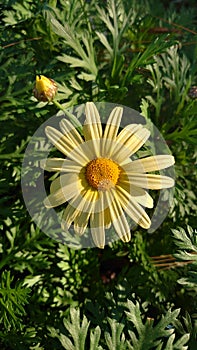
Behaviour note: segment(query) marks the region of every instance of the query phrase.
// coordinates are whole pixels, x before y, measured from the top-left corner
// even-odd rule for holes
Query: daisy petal
[[[124,164],[126,159],[139,150],[149,137],[150,133],[148,129],[141,127],[143,126],[139,124],[132,124],[124,128],[118,136],[116,140],[116,146],[113,150],[112,157],[114,161],[115,161],[121,166]]]
[[[116,188],[119,201],[121,204],[126,213],[131,217],[131,219],[137,223],[142,227],[146,229],[147,229],[150,227],[151,223],[149,216],[147,215],[145,211],[137,202],[131,195],[130,193],[129,193],[119,186]]]
[[[111,151],[113,148],[114,141],[116,138],[120,124],[123,112],[123,108],[119,107],[115,107],[112,111],[107,121],[107,123],[105,127],[104,135],[103,136],[102,155],[104,157],[110,157],[111,155]]]
[[[146,190],[140,187],[133,185],[129,180],[127,174],[123,173],[121,173],[119,178],[118,185],[123,188],[126,192],[130,193],[131,196],[140,204],[144,207],[151,208],[153,208],[153,200],[152,198]]]
[[[102,127],[99,114],[97,109],[94,103],[90,102],[87,102],[86,105],[85,109],[86,119],[84,125],[84,132],[85,138],[86,140],[93,139],[98,139],[102,137]]]
[[[109,228],[111,225],[111,218],[109,208],[108,209],[109,204],[106,198],[106,196],[105,192],[99,191],[97,192],[96,190],[97,196],[97,201],[95,203],[94,212],[97,213],[103,211],[104,220],[104,224],[105,228]]]
[[[90,220],[90,226],[94,221],[94,225],[98,225],[96,228],[91,226],[91,232],[92,238],[94,242],[95,245],[101,249],[104,249],[105,243],[105,230],[104,225],[102,226],[103,217],[103,213],[95,213],[91,215],[92,220]]]
[[[140,124],[132,124],[128,125],[122,130],[121,131],[118,135],[116,139],[114,144],[113,145],[113,152],[116,153],[122,148],[125,143],[127,143],[128,139],[130,139],[133,134],[138,131],[142,129],[144,127]]]
[[[53,144],[59,150],[64,154],[67,155],[70,151],[76,147],[76,144],[71,141],[61,133],[61,132],[54,128],[50,126],[48,126],[45,128],[45,132],[47,136]]]
[[[46,170],[47,171],[56,171],[78,173],[80,172],[81,168],[76,162],[69,160],[61,158],[47,158],[49,159],[44,159],[40,161],[40,167]]]
[[[90,190],[85,193],[84,194],[84,195],[81,202],[80,201],[80,206],[77,206],[77,210],[81,212],[80,213],[79,216],[78,214],[74,221],[74,228],[75,232],[81,235],[83,234],[88,224],[89,219],[91,214],[94,210],[94,207],[98,197],[98,193],[96,191],[92,191]]]
[[[84,141],[79,133],[76,129],[71,122],[65,119],[62,119],[60,123],[60,127],[65,136],[69,138],[73,144],[77,145],[84,142]]]
[[[132,184],[133,185],[137,187],[141,187],[147,189],[151,189],[155,190],[165,188],[169,188],[174,186],[174,181],[171,177],[159,175],[152,174],[132,173],[128,176],[129,180]]]
[[[86,218],[87,220],[84,224],[84,231],[86,227],[88,222],[89,217],[88,214],[90,211],[90,215],[93,207],[98,196],[98,194],[96,191],[92,191],[92,190],[87,188],[85,189],[80,189],[79,193],[73,198],[71,199],[66,208],[64,211],[63,218],[63,223],[64,229],[68,230],[72,222],[76,220],[80,220],[81,221],[79,218],[80,216],[83,212],[87,214]],[[75,227],[79,226],[76,221],[75,225],[77,226]],[[81,232],[80,228],[77,230]],[[82,233],[77,232],[81,235]]]
[[[93,159],[97,158],[100,153],[100,144],[101,140],[90,140],[85,142],[80,146],[81,150],[88,160],[88,162]],[[74,149],[74,154],[72,154],[72,151],[69,155],[69,157],[73,159],[73,157],[74,157],[76,153]]]
[[[74,230],[76,233],[77,234],[81,236],[82,235],[83,235],[87,227],[90,215],[91,215],[91,212],[87,213],[89,212],[79,212],[74,221]]]
[[[88,102],[85,109],[86,119],[83,127],[83,131],[85,138],[86,141],[92,140],[92,148],[97,158],[101,156],[100,147],[100,139],[102,136],[102,127],[99,114],[97,109],[93,102]]]
[[[121,120],[123,112],[123,108],[121,107],[115,107],[110,114],[109,118],[108,119],[106,124],[104,133],[103,137],[107,139],[111,139],[115,140],[115,139],[117,135]]]
[[[111,226],[111,217],[110,213],[109,208],[106,208],[104,212],[104,224],[106,229],[109,229]]]
[[[175,161],[174,162],[174,157],[170,155],[155,155],[157,156],[152,156],[135,160],[128,164],[124,165],[124,169],[128,175],[131,175],[133,171],[134,172],[140,172],[144,173],[145,172],[149,172],[164,169],[169,167],[173,165]]]
[[[103,249],[105,244],[105,237],[104,218],[104,201],[103,192],[99,192],[100,197],[98,201],[97,201],[93,212],[91,215],[90,219],[90,223],[92,238],[96,246]]]
[[[70,201],[70,204],[78,210],[78,211],[89,212],[90,208],[95,206],[98,200],[98,192],[94,190],[91,189],[93,188],[86,187],[81,190],[79,194]]]
[[[72,222],[74,222],[77,234],[83,234],[86,228],[88,223],[89,217],[95,205],[95,203],[98,199],[98,192],[93,190],[89,188],[84,188],[86,189],[81,190],[79,194],[72,199],[71,200],[64,212],[63,217],[64,223],[64,227],[68,230]],[[81,214],[85,213],[84,220],[82,223],[82,219]]]
[[[77,209],[68,203],[66,209],[65,209],[63,214],[62,219],[61,225],[63,230],[67,231],[70,227],[72,223],[75,219],[78,213],[79,213]]]
[[[55,128],[48,126],[47,126],[45,130],[47,136],[56,148],[61,152],[67,156],[71,157],[71,150],[72,152],[72,159],[78,163],[82,165],[83,165],[88,162],[88,158],[86,156],[82,151],[80,144],[74,143],[69,138],[65,136]]]
[[[120,204],[119,199],[116,193],[116,191],[111,191],[106,193],[106,196],[109,202],[109,208],[112,222],[116,232],[123,242],[127,242],[130,241],[131,236],[130,232],[130,228],[124,213]]]
[[[136,187],[131,185],[130,188],[130,193],[133,198],[140,204],[145,207],[149,208],[153,208],[153,200],[149,193],[142,188]]]
[[[50,192],[51,190],[51,194],[44,200],[44,205],[48,208],[50,208],[58,206],[68,201],[68,200],[72,198],[80,191],[78,177],[76,174],[65,174],[61,176],[60,176],[52,182]]]

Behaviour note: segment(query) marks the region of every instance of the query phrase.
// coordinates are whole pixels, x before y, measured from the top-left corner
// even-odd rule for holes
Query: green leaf
[[[178,283],[182,285],[186,285],[188,287],[186,288],[191,288],[196,290],[197,293],[197,272],[195,271],[189,271],[188,273],[188,277],[185,277],[178,279]]]
[[[182,228],[181,227],[177,230],[178,229],[172,229],[172,230],[174,237],[175,243],[178,247],[178,251],[174,256],[179,259],[182,260],[190,261],[191,259],[191,263],[196,264],[197,264],[197,234],[196,230],[193,230],[191,226],[187,226],[187,232]]]
[[[108,318],[108,321],[110,325],[112,334],[108,333],[110,332],[105,332],[105,336],[106,344],[107,345],[109,350],[114,350],[112,349],[120,350],[124,350],[125,348],[125,337],[123,332],[124,324],[118,323],[116,320]]]
[[[86,31],[76,33],[72,31],[72,30],[67,23],[63,26],[50,14],[50,20],[53,30],[54,28],[55,33],[64,38],[65,44],[69,46],[73,49],[75,55],[79,57],[75,57],[65,54],[61,54],[63,55],[56,57],[63,62],[70,64],[71,67],[76,68],[76,67],[81,68],[85,68],[90,74],[88,80],[95,80],[97,76],[98,70],[95,60],[95,53],[93,45],[93,40],[91,34]],[[81,80],[84,78],[80,76]]]
[[[99,347],[99,343],[101,334],[101,330],[99,326],[98,325],[95,329],[90,331],[90,350],[95,350],[95,349],[100,350],[104,349],[100,346]]]
[[[13,280],[10,275],[10,271],[6,271],[2,273],[0,284],[0,322],[2,322],[7,330],[13,328],[13,329],[22,328],[22,318],[26,313],[24,305],[28,303],[28,295],[31,289],[22,287],[22,283],[17,283],[14,289],[10,286]]]
[[[165,35],[161,35],[161,36],[156,38],[153,42],[150,43],[143,53],[140,53],[132,59],[130,63],[124,78],[124,84],[128,84],[128,80],[130,80],[134,70],[135,69],[139,67],[147,65],[155,61],[155,58],[158,53],[162,53],[164,50],[170,46],[172,46],[173,42],[167,40],[167,36]]]
[[[164,316],[158,321],[156,325],[154,325],[154,320],[148,318],[144,323],[143,318],[140,310],[140,306],[137,301],[135,305],[132,301],[128,300],[127,305],[129,311],[126,311],[127,320],[132,323],[136,331],[128,330],[131,340],[128,347],[132,350],[147,350],[152,349],[160,343],[162,337],[168,337],[174,332],[174,328],[168,329],[167,327],[175,321],[180,312],[180,309],[174,310],[175,311],[168,310]]]
[[[187,334],[184,335],[179,339],[175,342],[175,334],[172,334],[169,338],[165,347],[164,350],[186,350],[188,349],[188,345],[187,345],[186,344],[188,343],[190,336],[191,335]]]
[[[80,313],[79,309],[77,309],[71,308],[70,313],[71,321],[69,321],[66,319],[64,319],[64,325],[65,327],[68,331],[73,339],[74,347],[73,349],[78,350],[85,350],[85,343],[87,335],[88,328],[89,326],[89,322],[88,322],[86,317],[84,315],[83,317],[81,325],[80,322]]]

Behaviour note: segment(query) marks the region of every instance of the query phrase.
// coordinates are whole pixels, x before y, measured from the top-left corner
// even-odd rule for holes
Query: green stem
[[[82,126],[81,124],[77,118],[71,113],[67,110],[63,108],[61,104],[55,100],[52,101],[55,106],[59,109],[63,111],[65,115],[67,115],[70,120],[73,124],[78,130],[82,135],[83,131]]]
[[[7,159],[5,160],[10,160],[12,158],[19,159],[24,157],[24,154],[20,154],[11,153],[7,154],[1,154],[0,157],[0,161],[1,159],[3,160]]]
[[[85,7],[85,2],[82,0],[80,0],[82,10],[85,16],[84,15],[85,19],[88,29],[88,30],[91,35],[92,31],[91,25],[90,23],[88,14]]]

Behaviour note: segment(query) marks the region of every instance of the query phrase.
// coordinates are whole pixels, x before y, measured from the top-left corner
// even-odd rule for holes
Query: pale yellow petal
[[[174,162],[174,157],[170,155],[154,155],[156,156],[152,156],[145,158],[138,159],[133,161],[128,164],[124,165],[124,169],[127,173],[129,175],[133,173],[131,172],[148,172],[155,171],[167,168],[173,165],[175,161]]]
[[[113,144],[116,139],[122,117],[123,109],[122,107],[115,107],[110,114],[106,124],[103,137],[102,148],[101,153],[103,157],[110,157],[113,148]]]
[[[63,135],[61,132],[54,128],[50,126],[48,126],[45,128],[45,132],[50,141],[55,145],[57,149],[61,151],[63,154],[67,155],[72,149],[76,147],[76,144],[74,143]]]
[[[121,186],[117,186],[116,189],[119,201],[121,204],[124,210],[131,218],[131,219],[142,227],[147,229],[150,227],[151,223],[149,216],[147,215],[145,211],[131,195],[131,194],[124,190]]]
[[[77,234],[82,235],[87,227],[90,216],[94,211],[95,203],[97,202],[98,198],[98,193],[95,191],[90,190],[85,193],[79,206],[77,206],[77,210],[79,210],[79,214],[76,217],[74,221],[74,229]],[[74,206],[75,205],[77,204],[73,202]]]
[[[96,158],[96,152],[94,150],[94,141],[92,140],[88,140],[90,141],[84,142],[84,143],[80,145],[80,151],[84,156],[85,154],[86,160],[83,164],[83,166],[85,165],[91,160]],[[69,156],[69,158],[76,162],[75,160],[76,154],[76,150],[77,152],[78,148],[75,150],[71,151],[68,156]],[[101,141],[99,140],[98,140],[99,142]]]
[[[120,176],[118,183],[118,184],[121,188],[127,192],[140,204],[145,207],[149,208],[153,208],[153,199],[145,189],[134,185],[133,184],[129,179],[126,173],[121,173]]]
[[[63,221],[63,225],[64,229],[68,230],[73,221],[74,223],[75,221],[75,226],[77,234],[82,234],[83,228],[82,226],[80,230],[78,219],[81,223],[80,215],[84,212],[86,215],[87,222],[84,222],[84,231],[87,226],[89,217],[89,211],[91,215],[92,210],[98,197],[98,192],[86,188],[86,189],[81,190],[80,188],[80,193],[79,193],[73,198],[72,198],[64,211],[63,218],[62,216]]]
[[[60,123],[60,127],[64,135],[70,139],[76,146],[79,144],[84,142],[83,138],[81,136],[77,130],[76,129],[71,122],[66,119],[62,119]]]
[[[95,207],[93,212],[91,215],[90,219],[90,223],[92,238],[96,246],[100,248],[104,248],[105,244],[105,240],[104,213],[104,194],[105,193],[101,192],[99,194],[99,200],[95,203]]]
[[[69,230],[70,227],[75,218],[76,218],[77,214],[79,214],[78,210],[74,207],[72,207],[68,202],[66,209],[65,209],[63,214],[62,219],[61,225],[62,229],[66,231]]]
[[[104,220],[104,224],[105,228],[109,228],[111,225],[111,219],[110,212],[108,206],[109,205],[107,200],[106,197],[106,192],[96,190],[97,195],[97,199],[95,203],[94,209],[94,213],[98,213],[102,211],[103,212]]]
[[[143,126],[140,124],[132,124],[127,126],[118,134],[118,135],[114,141],[111,146],[110,153],[110,158],[112,154],[114,157],[124,146],[135,132],[142,129]],[[130,157],[130,154],[129,155]]]
[[[68,230],[72,222],[74,222],[74,228],[76,233],[80,235],[82,235],[84,232],[86,228],[88,223],[89,217],[94,210],[95,203],[98,199],[98,192],[87,188],[82,190],[79,194],[72,199],[67,207],[64,212],[63,218],[64,222],[64,229]]]
[[[149,194],[149,193],[142,188],[136,187],[131,185],[130,187],[130,191],[129,191],[132,197],[140,204],[145,207],[149,208],[153,208],[153,204],[154,205],[152,197]]]
[[[140,187],[147,189],[151,189],[155,190],[160,189],[173,187],[174,185],[174,181],[171,177],[159,175],[152,174],[132,173],[132,174],[128,176],[129,180],[133,186]]]
[[[130,232],[130,228],[127,220],[124,213],[118,197],[116,193],[116,190],[112,190],[105,194],[109,202],[109,207],[111,219],[113,225],[116,232],[121,239],[125,242],[131,241],[130,240],[131,236]]]
[[[121,107],[115,107],[110,114],[110,115],[107,121],[105,128],[103,137],[107,139],[111,139],[115,140],[117,135],[121,120],[123,112],[123,108]]]
[[[72,140],[65,136],[60,132],[54,128],[49,126],[47,126],[45,130],[47,136],[56,148],[61,152],[79,164],[82,165],[86,164],[89,160],[88,158],[83,152],[80,144],[74,143],[73,144]]]
[[[109,229],[111,226],[111,217],[109,208],[106,208],[104,211],[104,224],[106,229]]]
[[[50,185],[50,194],[52,194],[60,190],[63,186],[67,185],[67,181],[69,180],[71,174],[65,174],[60,176],[59,176],[53,180],[51,184]],[[73,180],[76,181],[78,181],[78,179]],[[73,182],[72,183],[73,185]]]
[[[88,148],[91,144],[91,154],[94,154],[94,158],[99,158],[103,156],[101,156],[100,141],[102,140],[98,139],[93,139],[90,141],[86,142]]]
[[[105,193],[101,191],[96,191],[98,190],[94,191],[97,193],[97,201],[95,201],[94,210],[93,214],[102,213],[102,215],[99,219],[101,219],[103,220],[99,222],[95,222],[95,224],[94,225],[93,215],[91,218],[92,223],[92,227],[98,227],[97,224],[104,226],[104,217],[103,213],[106,208],[105,199]],[[97,218],[98,219],[98,216]]]
[[[98,139],[102,137],[102,125],[100,119],[99,113],[94,103],[92,102],[87,102],[86,105],[85,110],[86,118],[84,124],[84,135],[86,140],[93,139]]]
[[[119,138],[118,136],[116,141],[116,146],[113,150],[112,157],[112,159],[116,162],[121,166],[125,163],[125,160],[140,149],[149,137],[150,135],[150,131],[145,128],[144,128],[140,125],[136,125],[134,124],[135,127],[131,128],[125,127],[119,135],[123,135]],[[133,135],[131,132],[133,129]]]
[[[80,165],[81,166],[85,166],[89,161],[89,159],[88,154],[84,153],[85,144],[82,144],[80,145],[73,150],[68,154],[68,158],[69,158]]]
[[[78,173],[80,172],[82,167],[75,162],[67,159],[59,158],[47,158],[49,159],[44,159],[40,161],[40,167],[48,171],[56,171],[67,172]]]
[[[80,185],[77,174],[64,174],[59,177],[52,182],[50,192],[51,190],[51,194],[44,200],[44,205],[48,208],[50,208],[58,206],[66,202],[70,199],[74,197],[80,190]]]
[[[91,212],[87,213],[89,212],[78,212],[78,214],[75,219],[74,222],[74,229],[75,233],[81,236],[82,235],[83,235],[87,227],[89,220],[89,218],[91,214]]]
[[[92,150],[94,153],[96,157],[101,157],[100,143],[100,139],[102,136],[102,126],[97,108],[93,102],[87,102],[86,104],[85,111],[86,117],[83,128],[83,133],[86,141],[92,140]]]
[[[91,233],[93,241],[95,245],[96,246],[101,249],[104,249],[105,243],[105,230],[104,226],[101,226],[97,228],[92,227],[91,229]],[[101,213],[97,213],[94,215],[94,219],[96,222],[100,222],[101,221],[100,216],[102,216],[102,214]]]
[[[78,211],[89,212],[89,209],[91,209],[93,204],[95,206],[98,200],[98,191],[92,189],[87,187],[88,188],[84,188],[79,194],[70,201],[70,204],[78,210]]]

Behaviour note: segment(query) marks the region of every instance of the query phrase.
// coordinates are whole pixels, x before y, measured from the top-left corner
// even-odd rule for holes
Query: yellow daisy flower
[[[172,187],[175,181],[170,177],[156,174],[147,174],[147,172],[154,172],[172,166],[174,162],[174,157],[170,155],[157,155],[133,160],[131,157],[141,148],[150,136],[150,132],[141,124],[129,124],[118,133],[123,111],[123,107],[115,107],[112,111],[103,130],[99,113],[94,103],[88,102],[85,107],[86,118],[83,127],[83,137],[79,133],[69,121],[63,118],[60,123],[61,132],[50,126],[46,126],[46,135],[57,149],[67,158],[50,158],[41,162],[41,166],[48,171],[60,172],[59,176],[52,182],[49,196],[45,199],[44,203],[47,208],[55,207],[67,203],[62,218],[62,228],[68,231],[73,223],[76,234],[80,235],[84,234],[86,228],[90,227],[92,238],[96,247],[105,248],[105,232],[113,225],[115,231],[123,242],[128,242],[131,237],[131,228],[128,221],[127,216],[144,229],[148,229],[152,222],[143,207],[153,208],[153,198],[148,194],[148,189],[154,190]]]

